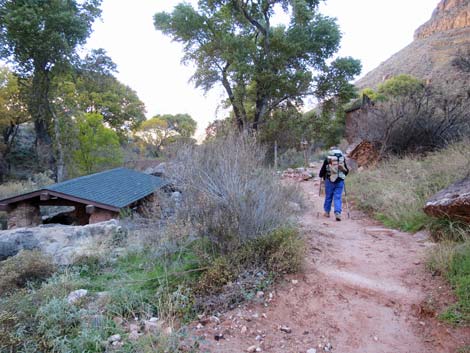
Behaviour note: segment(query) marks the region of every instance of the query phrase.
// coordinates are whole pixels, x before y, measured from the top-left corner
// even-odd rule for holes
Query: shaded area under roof
[[[158,189],[170,184],[161,178],[132,170],[124,168],[117,168],[106,171],[73,179],[63,182],[47,186],[35,192],[24,194],[23,196],[29,195],[33,196],[40,191],[49,191],[85,201],[90,201],[94,203],[110,206],[114,208],[123,208],[151,194]],[[2,200],[0,202],[4,204],[13,203],[20,199],[24,199],[28,198],[20,195]]]

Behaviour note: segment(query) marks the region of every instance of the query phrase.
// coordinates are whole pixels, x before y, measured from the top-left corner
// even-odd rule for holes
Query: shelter
[[[103,221],[118,217],[121,210],[138,207],[143,201],[151,199],[156,190],[169,186],[168,182],[159,177],[124,168],[118,168],[73,179],[45,187],[35,191],[0,200],[0,210],[8,212],[8,228],[27,227],[37,226],[41,223],[40,210],[41,206],[74,206],[74,210],[67,214],[72,219],[74,224],[84,225]]]

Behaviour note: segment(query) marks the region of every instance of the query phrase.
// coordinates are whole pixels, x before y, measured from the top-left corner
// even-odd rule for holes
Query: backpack
[[[346,176],[344,172],[346,170],[345,163],[345,159],[340,149],[330,150],[327,157],[328,162],[326,167],[327,171],[327,176],[331,182],[335,182],[339,178],[344,180]]]

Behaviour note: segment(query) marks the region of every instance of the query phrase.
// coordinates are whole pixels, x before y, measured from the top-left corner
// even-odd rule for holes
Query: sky
[[[171,114],[186,113],[192,116],[198,123],[196,137],[201,138],[207,125],[215,119],[225,118],[226,112],[220,106],[220,101],[226,98],[225,93],[220,87],[205,94],[202,90],[196,89],[190,80],[195,67],[182,65],[181,60],[183,53],[182,46],[154,29],[153,22],[153,14],[163,11],[170,12],[180,0],[102,0],[102,18],[94,24],[94,31],[87,44],[87,48],[104,48],[118,67],[118,79],[136,91],[139,97],[146,105],[148,118],[158,114]],[[363,67],[362,76],[374,68],[411,42],[415,29],[428,20],[439,0],[329,0],[321,4],[321,13],[336,18],[343,36],[338,56],[350,56],[361,60]],[[313,100],[306,100],[306,109],[313,105]],[[185,0],[196,5],[197,0]],[[277,20],[282,21],[283,16],[279,16]]]

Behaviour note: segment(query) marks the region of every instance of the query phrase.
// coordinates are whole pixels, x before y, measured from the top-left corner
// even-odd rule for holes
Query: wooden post
[[[277,170],[278,168],[278,151],[277,140],[275,140],[274,145],[274,169]]]

